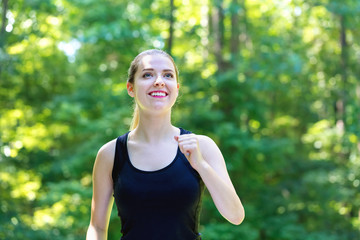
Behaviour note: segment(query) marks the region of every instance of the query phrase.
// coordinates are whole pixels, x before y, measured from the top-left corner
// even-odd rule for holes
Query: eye
[[[151,78],[152,76],[152,74],[150,73],[144,73],[143,76],[143,78]]]
[[[171,73],[166,73],[165,72],[164,77],[168,78],[172,78],[175,76]]]

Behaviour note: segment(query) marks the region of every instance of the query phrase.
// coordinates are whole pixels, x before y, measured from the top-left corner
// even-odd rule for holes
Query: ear
[[[128,82],[127,83],[127,89],[129,96],[134,97],[135,96],[134,91],[134,87],[132,83]]]

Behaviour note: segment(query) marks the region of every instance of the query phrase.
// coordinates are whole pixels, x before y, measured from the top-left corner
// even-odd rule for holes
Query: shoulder
[[[98,151],[96,159],[97,162],[100,162],[104,164],[113,164],[114,160],[115,153],[116,141],[118,139],[113,139],[102,146]]]
[[[218,164],[224,162],[223,156],[219,148],[213,139],[207,136],[203,135],[196,135],[197,137],[201,153],[206,161],[211,164]]]
[[[104,181],[104,176],[106,178],[105,179],[109,179],[109,182],[112,181],[111,176],[112,171],[114,163],[115,149],[116,143],[116,139],[113,139],[102,146],[99,150],[97,154],[93,169],[93,175],[94,181],[98,181],[95,179],[103,179],[100,181]]]
[[[189,131],[185,129],[180,128],[182,134],[188,134],[192,135],[196,137],[199,144],[200,148],[218,148],[217,145],[213,139],[205,135],[200,135],[193,132]]]
[[[198,141],[201,148],[202,146],[208,148],[218,148],[216,142],[215,144],[214,140],[207,136],[203,135],[197,135]]]

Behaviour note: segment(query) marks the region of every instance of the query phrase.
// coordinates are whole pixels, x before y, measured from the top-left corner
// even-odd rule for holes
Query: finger
[[[198,142],[197,138],[180,138],[177,140],[179,143],[190,144],[196,144]]]
[[[195,152],[197,148],[196,145],[192,144],[183,144],[185,145],[181,145],[180,150],[181,150],[183,154],[189,153],[190,155],[194,152]]]
[[[186,154],[188,147],[182,143],[179,143],[179,145],[180,151],[184,154]]]
[[[183,140],[196,138],[196,135],[194,134],[182,134],[184,135],[177,136],[179,141],[183,141]]]
[[[186,150],[182,150],[184,151],[180,151],[186,156],[184,157],[189,158],[191,154],[191,152]]]

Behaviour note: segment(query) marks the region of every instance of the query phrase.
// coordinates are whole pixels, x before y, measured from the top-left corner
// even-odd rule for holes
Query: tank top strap
[[[202,180],[199,174],[191,165],[183,153],[180,153],[180,157],[182,160],[182,161],[184,164],[195,177],[199,179],[199,180],[202,185]],[[188,134],[192,134],[192,132],[184,129],[180,128],[180,135]]]
[[[127,132],[127,133],[118,137],[116,141],[115,154],[114,159],[114,163],[112,171],[112,175],[113,183],[115,183],[117,179],[123,165],[126,159],[127,149],[126,150],[126,145],[127,139],[129,132]]]
[[[186,134],[190,134],[193,132],[183,129],[184,128],[179,128],[180,130],[180,135]]]

